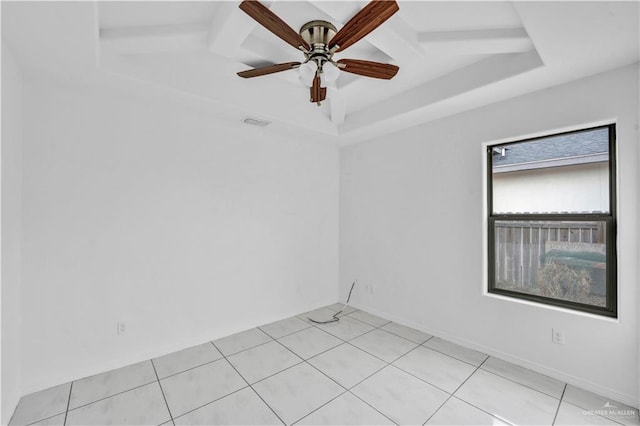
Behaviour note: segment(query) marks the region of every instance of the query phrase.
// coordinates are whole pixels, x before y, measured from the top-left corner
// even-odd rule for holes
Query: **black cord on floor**
[[[336,312],[332,317],[332,318],[326,321],[317,321],[313,319],[308,317],[307,319],[312,322],[318,324],[326,324],[335,322],[339,321],[339,319],[338,315],[342,313],[346,308],[347,307],[350,300],[351,295],[357,280],[352,283],[352,284],[351,288],[349,292],[348,297],[346,302],[340,311]]]

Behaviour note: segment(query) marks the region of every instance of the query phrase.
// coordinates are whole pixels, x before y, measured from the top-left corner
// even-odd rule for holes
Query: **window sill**
[[[526,305],[530,306],[578,316],[591,319],[599,320],[616,324],[620,323],[618,311],[618,318],[609,317],[601,315],[584,312],[562,307],[550,305],[543,303],[520,299],[515,298],[492,293],[490,293],[485,289],[483,292],[483,296],[504,301]]]

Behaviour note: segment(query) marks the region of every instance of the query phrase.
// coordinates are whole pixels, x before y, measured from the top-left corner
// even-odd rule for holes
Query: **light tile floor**
[[[38,392],[22,398],[9,425],[193,425],[197,424],[272,425],[424,425],[553,425],[640,425],[638,410],[501,360],[454,344],[351,307],[338,323],[315,325],[306,318],[329,319],[342,305],[335,304],[320,309],[150,360]]]

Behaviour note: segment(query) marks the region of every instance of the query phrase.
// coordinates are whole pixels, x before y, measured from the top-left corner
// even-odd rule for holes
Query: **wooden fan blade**
[[[304,40],[300,34],[295,31],[281,19],[258,1],[254,0],[244,0],[239,6],[242,10],[263,26],[268,30],[289,44],[297,49],[301,47],[305,48],[307,51],[310,47],[309,44]]]
[[[339,67],[340,70],[351,73],[374,78],[385,79],[391,79],[397,74],[399,67],[395,65],[363,60],[341,59],[336,63],[346,65],[343,67]]]
[[[310,89],[310,101],[320,104],[320,102],[326,99],[326,88],[320,87],[321,83],[321,80],[319,76],[316,76],[313,81],[313,85]]]
[[[297,68],[300,66],[301,62],[289,62],[287,63],[277,64],[244,71],[236,73],[239,77],[248,78],[256,77],[279,72]]]
[[[372,1],[349,20],[336,34],[329,43],[329,48],[331,49],[338,45],[338,52],[343,50],[360,40],[379,26],[399,10],[398,4],[393,0],[383,0],[381,1]]]

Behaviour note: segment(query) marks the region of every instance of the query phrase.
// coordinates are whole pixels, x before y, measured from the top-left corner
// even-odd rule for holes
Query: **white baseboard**
[[[563,372],[522,358],[484,345],[477,342],[459,338],[455,336],[437,329],[419,324],[396,315],[376,309],[357,303],[350,303],[354,308],[361,309],[373,314],[423,332],[446,340],[451,342],[501,359],[553,378],[624,404],[640,409],[640,403],[636,397],[580,378]]]

